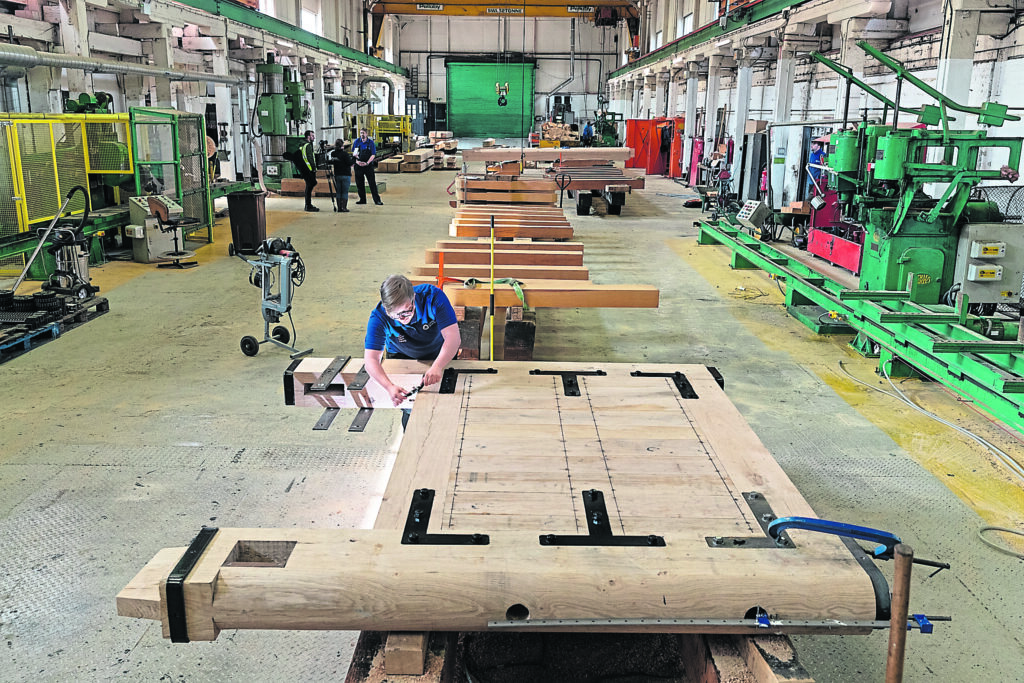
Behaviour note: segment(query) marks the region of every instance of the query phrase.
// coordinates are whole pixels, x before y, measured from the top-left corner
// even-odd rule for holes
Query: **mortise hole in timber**
[[[294,541],[238,541],[223,566],[228,567],[269,567],[284,568],[296,543]]]
[[[520,621],[529,619],[530,613],[528,608],[524,605],[517,603],[509,607],[506,612],[506,619],[510,621]]]

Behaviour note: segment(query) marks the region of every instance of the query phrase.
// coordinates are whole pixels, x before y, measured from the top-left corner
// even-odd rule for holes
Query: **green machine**
[[[960,234],[967,218],[997,215],[991,207],[969,206],[970,193],[982,181],[1000,178],[1019,167],[1022,145],[1021,139],[990,137],[986,130],[954,131],[949,128],[948,110],[977,114],[980,123],[995,126],[1020,117],[1007,114],[1007,106],[991,103],[976,107],[961,106],[921,81],[900,64],[866,42],[857,43],[864,51],[897,73],[896,101],[891,101],[852,75],[848,69],[814,52],[811,56],[884,103],[893,112],[891,125],[859,124],[856,129],[831,134],[829,151],[830,187],[838,192],[842,214],[847,222],[863,227],[864,235],[860,273],[860,290],[905,290],[911,275],[916,277],[915,289],[921,303],[937,303],[964,277],[957,269]],[[911,109],[899,106],[903,82],[911,83],[938,102]],[[919,128],[901,129],[898,125],[900,112],[914,114],[918,124],[941,125],[941,131]],[[1003,169],[978,169],[981,154],[1004,159]],[[991,296],[991,303],[1009,302],[1020,291],[1020,281],[1012,286],[1013,297]],[[924,191],[927,185],[940,188],[934,197]]]
[[[288,158],[300,148],[303,143],[301,127],[310,117],[310,111],[304,99],[306,92],[305,84],[293,69],[277,63],[271,52],[267,57],[267,63],[255,66],[260,79],[260,93],[257,103],[257,118],[261,133],[266,143],[264,147],[263,173],[268,184],[279,183],[282,178],[298,177],[298,173]]]
[[[844,120],[849,120],[850,91],[855,84],[884,104],[881,124],[863,121],[832,134],[824,168],[829,178],[826,199],[836,207],[834,232],[824,228],[825,241],[854,247],[859,281],[854,288],[756,237],[744,213],[719,215],[697,222],[699,244],[723,244],[731,250],[733,268],[760,268],[785,285],[786,311],[820,334],[855,334],[850,345],[866,356],[877,357],[879,374],[888,377],[916,375],[933,379],[1024,434],[1024,333],[1020,319],[1024,273],[1024,232],[1019,223],[1008,223],[995,203],[977,199],[981,183],[1017,181],[1023,140],[989,135],[989,130],[950,130],[952,112],[975,115],[982,126],[998,126],[1017,119],[1003,104],[987,103],[974,108],[958,104],[913,76],[905,67],[864,41],[858,46],[897,75],[895,100],[891,100],[856,78],[850,69],[816,53],[810,55],[848,81]],[[902,89],[909,82],[935,102],[912,108],[900,105]],[[915,120],[910,129],[899,125],[900,117]]]

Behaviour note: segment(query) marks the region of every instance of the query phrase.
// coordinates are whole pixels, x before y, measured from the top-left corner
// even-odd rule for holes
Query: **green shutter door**
[[[535,78],[534,64],[496,64],[448,63],[447,68],[447,95],[449,126],[456,137],[525,137],[532,129]],[[495,91],[495,82],[508,83],[507,106],[498,107],[498,95]]]

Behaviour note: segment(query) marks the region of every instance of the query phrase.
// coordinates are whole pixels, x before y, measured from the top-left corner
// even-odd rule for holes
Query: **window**
[[[693,14],[689,13],[679,19],[679,35],[682,36],[689,34],[693,31]]]
[[[259,0],[259,10],[260,12],[269,16],[276,16],[275,0]]]
[[[321,5],[320,0],[302,0],[300,15],[300,27],[305,30],[318,35],[322,35],[322,28]]]

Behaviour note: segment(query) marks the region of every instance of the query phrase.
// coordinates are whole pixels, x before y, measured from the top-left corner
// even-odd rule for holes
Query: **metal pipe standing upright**
[[[913,551],[911,547],[902,543],[896,545],[894,551],[895,564],[891,605],[891,617],[885,683],[902,683],[905,657],[905,648],[908,625],[910,583],[913,558]]]
[[[489,349],[489,360],[494,361],[494,345],[495,347],[494,332],[495,298],[494,291],[495,239],[495,218],[492,213],[490,223],[490,292],[489,301],[490,307],[489,316],[490,320]]]

